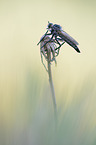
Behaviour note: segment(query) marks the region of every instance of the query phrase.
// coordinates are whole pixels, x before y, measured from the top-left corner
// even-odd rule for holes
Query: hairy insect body
[[[56,65],[56,58],[59,54],[60,49],[61,47],[65,42],[75,49],[79,54],[80,52],[80,51],[77,45],[78,45],[78,42],[74,39],[68,34],[64,31],[63,31],[61,26],[56,24],[50,23],[49,24],[48,22],[47,31],[41,38],[38,44],[37,45],[40,43],[40,51],[42,64],[43,64],[47,72],[48,72],[48,70],[46,66],[43,61],[43,56],[47,62],[51,64],[51,62],[53,62],[54,61]]]
[[[56,24],[52,25],[52,23],[50,24],[50,22],[48,25],[50,31],[51,29],[51,34],[52,34],[54,38],[55,35],[55,39],[58,43],[59,45],[59,40],[61,37],[61,41],[64,41],[74,48],[76,51],[80,53],[80,51],[78,47],[77,48],[78,42],[74,39],[70,36],[70,35],[63,31],[61,26]],[[59,39],[56,37],[59,36]]]
[[[79,54],[80,52],[80,51],[77,45],[78,45],[78,42],[74,39],[68,34],[64,31],[63,31],[61,26],[57,24],[49,23],[48,21],[47,31],[43,37],[43,38],[47,35],[51,37],[49,37],[50,39],[46,42],[45,42],[43,46],[40,48],[43,48],[47,43],[52,42],[53,39],[55,43],[59,45],[57,48],[57,49],[61,49],[60,48],[65,42],[75,49]],[[43,40],[42,38],[38,44]],[[49,32],[51,33],[48,33]]]

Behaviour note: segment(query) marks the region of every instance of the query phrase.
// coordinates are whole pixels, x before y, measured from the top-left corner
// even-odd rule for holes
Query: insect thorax
[[[54,24],[54,28],[57,29],[59,29],[60,31],[61,27],[62,26],[55,24]]]

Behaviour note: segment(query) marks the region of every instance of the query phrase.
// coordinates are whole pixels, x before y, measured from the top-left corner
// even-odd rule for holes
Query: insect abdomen
[[[79,53],[80,53],[80,51],[76,44],[72,41],[69,39],[65,37],[59,33],[59,37],[60,37],[67,43],[71,46]]]

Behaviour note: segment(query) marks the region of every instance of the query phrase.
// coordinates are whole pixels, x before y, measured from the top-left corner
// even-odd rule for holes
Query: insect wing
[[[58,31],[58,35],[64,40],[66,41],[66,39],[75,44],[76,45],[78,45],[78,42],[74,39],[68,34],[64,31],[63,30],[59,30],[61,31]]]
[[[58,36],[60,37],[67,43],[71,46],[79,53],[80,53],[80,51],[78,47],[77,48],[78,42],[75,40],[68,34],[62,30],[61,30],[59,31],[58,32]]]

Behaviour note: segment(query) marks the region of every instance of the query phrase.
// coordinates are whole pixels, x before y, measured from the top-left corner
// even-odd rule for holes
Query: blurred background
[[[28,1],[22,0],[0,0],[0,145],[55,145],[82,145],[96,145],[96,35],[96,0],[50,0],[46,1],[42,0],[41,1],[27,0]],[[40,53],[40,48],[36,45],[39,41],[41,36],[46,32],[48,21],[53,23],[60,24],[64,30],[79,42],[79,46],[81,53],[79,54],[72,48],[66,44],[63,45],[60,51],[60,55],[56,58],[57,62],[57,68],[53,61],[52,68],[53,80],[55,89],[57,105],[58,109],[58,127],[56,132],[54,122],[54,114],[53,107],[47,73],[41,62]]]

